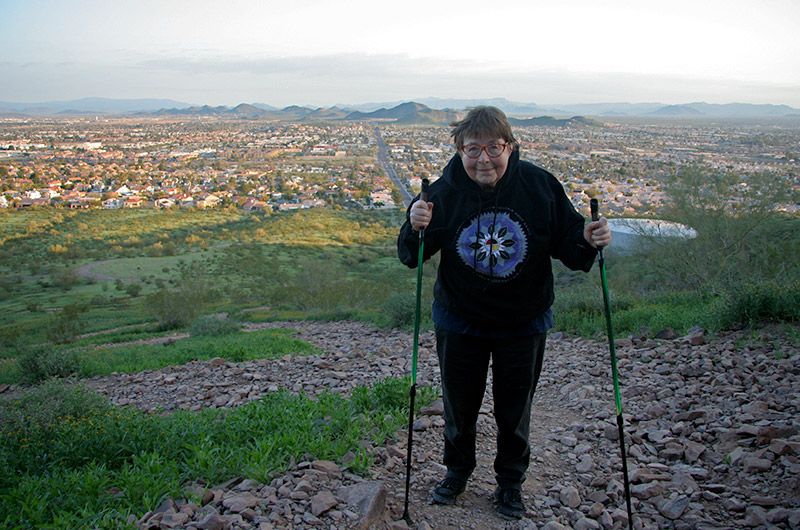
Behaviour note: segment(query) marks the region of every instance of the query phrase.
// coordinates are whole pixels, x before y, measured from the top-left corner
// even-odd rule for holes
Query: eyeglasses
[[[486,146],[482,146],[475,144],[466,145],[461,147],[461,151],[468,157],[473,159],[480,158],[482,151],[486,151],[487,155],[491,158],[499,157],[504,151],[508,143],[494,143]]]

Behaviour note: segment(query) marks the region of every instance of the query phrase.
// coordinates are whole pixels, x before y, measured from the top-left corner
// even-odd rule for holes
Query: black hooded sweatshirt
[[[506,172],[493,191],[485,191],[467,175],[459,155],[455,155],[444,169],[441,178],[431,184],[428,200],[434,203],[432,219],[425,231],[424,261],[440,250],[441,256],[433,297],[446,311],[468,322],[510,328],[528,324],[548,310],[554,301],[551,257],[558,259],[571,269],[589,271],[597,253],[583,238],[584,219],[567,198],[562,186],[552,174],[530,163],[519,160],[519,151],[515,150],[510,157]],[[398,237],[398,258],[411,269],[418,265],[419,235],[410,225],[407,217]]]

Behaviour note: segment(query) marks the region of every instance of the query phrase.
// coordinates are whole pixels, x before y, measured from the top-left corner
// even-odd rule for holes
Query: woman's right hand
[[[412,227],[416,232],[427,227],[430,222],[432,215],[432,211],[434,204],[431,202],[426,202],[420,199],[412,204],[409,214],[409,220]]]

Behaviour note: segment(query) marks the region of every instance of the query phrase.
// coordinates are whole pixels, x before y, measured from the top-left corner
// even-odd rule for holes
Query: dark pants
[[[444,464],[448,469],[447,475],[467,480],[476,466],[476,424],[485,391],[490,358],[493,378],[494,415],[498,430],[497,451],[494,466],[498,485],[505,488],[521,489],[530,458],[529,431],[532,399],[541,370],[546,338],[546,334],[498,339],[478,337],[455,333],[436,327],[436,334],[443,393],[445,429]]]

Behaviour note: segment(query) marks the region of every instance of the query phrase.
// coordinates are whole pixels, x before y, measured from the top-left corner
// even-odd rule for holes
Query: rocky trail
[[[699,330],[689,336],[652,340],[640,337],[618,340],[617,348],[635,529],[677,529],[800,528],[800,357],[796,347],[776,334],[766,334],[755,344],[746,332],[731,332],[708,338]],[[441,462],[442,429],[441,404],[437,402],[415,418],[410,514],[416,529],[605,529],[628,528],[608,351],[605,343],[554,334],[549,338],[544,368],[535,399],[531,426],[532,460],[523,494],[528,512],[522,521],[508,522],[495,515],[490,498],[495,486],[492,467],[495,434],[491,394],[487,393],[479,421],[479,466],[455,506],[429,505],[429,491],[444,474]],[[288,327],[324,352],[318,355],[234,363],[219,359],[133,374],[115,374],[83,381],[118,404],[135,406],[147,411],[198,410],[207,407],[235,407],[283,388],[312,395],[326,390],[348,394],[355,386],[410,374],[410,334],[353,322],[284,322],[251,327]],[[267,485],[239,478],[226,484],[190,484],[202,502],[172,499],[137,521],[142,529],[276,529],[281,528],[339,530],[351,528],[408,529],[402,518],[405,487],[406,431],[401,431],[392,445],[371,448],[375,464],[371,477],[356,476],[348,471],[346,462],[302,461]],[[421,335],[417,385],[438,385],[438,374],[433,337],[431,332]]]

